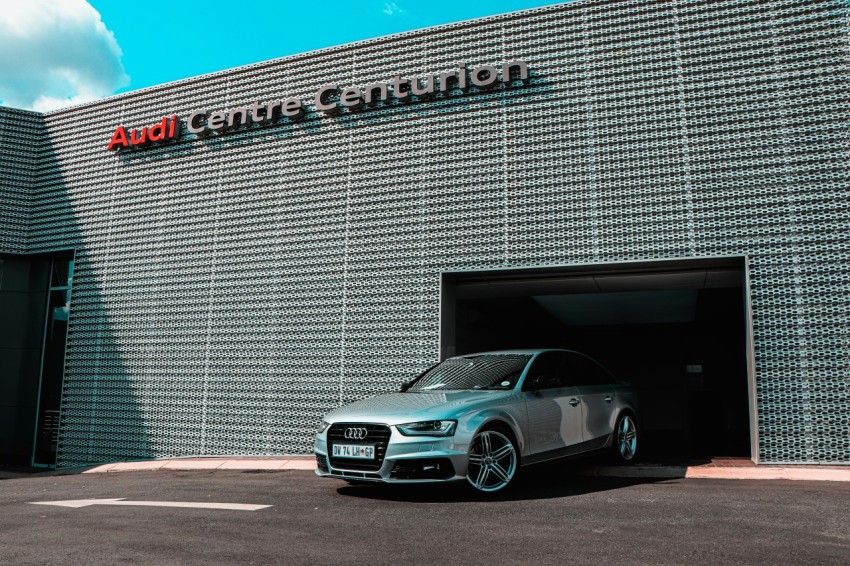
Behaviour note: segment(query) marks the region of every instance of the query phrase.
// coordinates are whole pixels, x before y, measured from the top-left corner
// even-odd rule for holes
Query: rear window
[[[424,374],[408,391],[413,392],[423,392],[453,390],[474,390],[483,389],[502,390],[513,389],[532,355],[521,354],[485,354],[475,356],[450,358],[439,364]]]

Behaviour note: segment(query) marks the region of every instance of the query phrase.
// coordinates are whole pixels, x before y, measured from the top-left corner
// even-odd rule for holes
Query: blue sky
[[[431,26],[557,3],[550,0],[513,0],[465,1],[363,0],[359,2],[328,0],[317,2],[246,2],[234,0],[9,0],[0,11],[0,105],[44,111],[85,102],[118,93],[311,50]]]
[[[244,2],[229,0],[184,1],[166,0],[88,0],[99,12],[108,29],[112,30],[123,52],[123,64],[131,82],[121,91],[135,89],[283,56],[419,28],[556,3],[550,0],[426,1],[394,1],[365,0],[360,2],[332,0],[311,3],[267,2]]]

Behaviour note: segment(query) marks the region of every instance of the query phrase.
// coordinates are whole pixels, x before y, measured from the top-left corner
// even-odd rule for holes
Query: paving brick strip
[[[693,465],[638,464],[630,466],[576,465],[569,468],[568,474],[593,477],[649,478],[673,479],[678,478],[752,480],[789,480],[850,482],[850,466],[798,466],[756,465],[745,459],[719,459],[711,462]],[[284,457],[199,457],[111,463],[88,468],[74,468],[55,470],[0,469],[0,480],[18,477],[74,474],[79,473],[103,473],[171,470],[172,471],[203,471],[226,470],[261,471],[315,470],[315,459],[307,456],[288,456]]]
[[[83,473],[95,473],[135,471],[178,470],[312,470],[316,468],[315,459],[311,457],[282,457],[278,458],[181,458],[169,460],[137,461],[106,464],[84,471]]]
[[[677,465],[589,466],[577,466],[571,470],[575,475],[606,477],[729,479],[750,480],[790,480],[850,482],[850,467],[828,466],[775,466],[755,465],[748,461],[742,464],[740,459],[727,462],[716,462],[691,466]],[[184,458],[168,460],[140,461],[106,464],[86,470],[82,473],[105,473],[135,471],[180,470],[315,470],[315,460],[311,457],[294,456],[273,458]]]

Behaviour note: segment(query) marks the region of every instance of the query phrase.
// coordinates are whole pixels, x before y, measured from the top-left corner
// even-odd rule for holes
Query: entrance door
[[[36,466],[54,466],[56,462],[56,452],[59,427],[60,407],[64,374],[64,365],[73,271],[73,256],[67,255],[55,258],[52,262],[47,314],[41,371],[35,436],[32,463]]]
[[[441,356],[487,351],[545,348],[572,350],[588,355],[635,389],[640,404],[641,458],[677,459],[682,457],[757,456],[752,339],[745,258],[691,259],[596,265],[584,265],[443,273],[441,295]],[[581,399],[587,421],[584,441],[593,442],[606,434],[607,423],[599,417],[607,404],[605,391],[592,392],[590,383],[582,383]],[[560,416],[560,407],[529,396],[529,403],[537,403],[550,419]],[[538,430],[539,441],[545,442],[545,430]],[[536,395],[558,397],[553,391]],[[571,406],[562,407],[568,416]]]

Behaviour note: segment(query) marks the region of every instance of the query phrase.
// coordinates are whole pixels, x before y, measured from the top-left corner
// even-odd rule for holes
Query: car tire
[[[634,462],[637,454],[637,449],[638,431],[636,421],[633,415],[629,413],[621,413],[617,419],[612,440],[612,454],[615,462],[622,465],[627,465]]]
[[[513,483],[518,471],[520,458],[516,442],[510,432],[500,427],[489,427],[477,432],[470,443],[469,456],[469,462],[467,468],[467,480],[471,487],[479,492],[490,493],[504,490]]]

